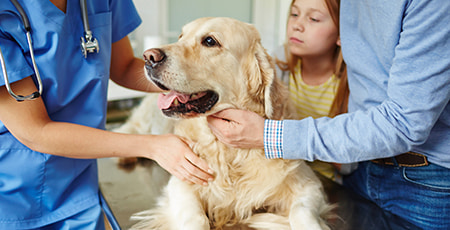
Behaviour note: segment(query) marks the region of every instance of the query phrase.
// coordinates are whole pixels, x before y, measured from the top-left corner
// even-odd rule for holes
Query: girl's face
[[[290,52],[294,55],[302,57],[317,57],[327,55],[333,55],[336,46],[340,44],[338,30],[331,17],[324,1],[325,0],[295,0],[295,1],[291,8],[287,26],[287,41]]]

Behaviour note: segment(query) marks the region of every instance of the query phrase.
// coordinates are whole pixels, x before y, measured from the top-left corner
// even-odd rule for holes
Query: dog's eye
[[[204,38],[202,42],[202,45],[209,47],[219,46],[219,43],[213,38],[209,36],[205,38]]]

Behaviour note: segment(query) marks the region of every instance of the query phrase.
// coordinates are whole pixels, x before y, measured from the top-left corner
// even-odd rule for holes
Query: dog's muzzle
[[[160,78],[157,73],[158,71],[157,69],[167,60],[166,55],[161,49],[155,48],[151,48],[153,49],[149,49],[144,52],[145,68],[147,72],[147,74],[151,81],[155,83],[157,86],[163,90],[168,90],[168,89],[165,85],[160,82]]]
[[[144,54],[145,65],[147,69],[151,69],[155,68],[166,60],[166,56],[164,52],[160,49],[156,48],[152,48],[145,51]]]

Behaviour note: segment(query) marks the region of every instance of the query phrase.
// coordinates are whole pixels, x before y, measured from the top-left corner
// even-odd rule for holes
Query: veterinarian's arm
[[[112,44],[111,60],[110,79],[116,83],[127,88],[143,91],[152,92],[160,92],[161,90],[145,77],[144,68],[144,61],[141,59],[135,57],[128,37],[125,37],[120,40]]]
[[[31,101],[18,102],[9,95],[5,86],[0,86],[0,119],[12,134],[23,144],[35,151],[67,157],[76,158],[129,157],[144,157],[153,159],[168,171],[182,180],[186,180],[194,183],[203,184],[213,177],[206,172],[210,169],[206,163],[198,158],[180,138],[174,135],[157,136],[153,135],[132,135],[115,133],[70,123],[52,121],[49,117],[41,97]],[[30,92],[36,91],[36,87],[32,79],[29,77],[11,84],[15,93],[25,95]]]
[[[230,146],[238,148],[264,148],[264,118],[255,113],[249,111],[233,109],[227,109],[207,117],[208,123],[210,128],[216,137],[222,142]]]

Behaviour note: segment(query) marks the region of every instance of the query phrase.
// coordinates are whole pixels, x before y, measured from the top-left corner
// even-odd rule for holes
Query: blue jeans
[[[379,165],[371,162],[361,162],[357,170],[344,178],[344,185],[359,194],[375,203],[384,210],[402,218],[416,226],[425,229],[450,229],[450,169],[433,164],[427,166],[417,167],[403,167]]]

